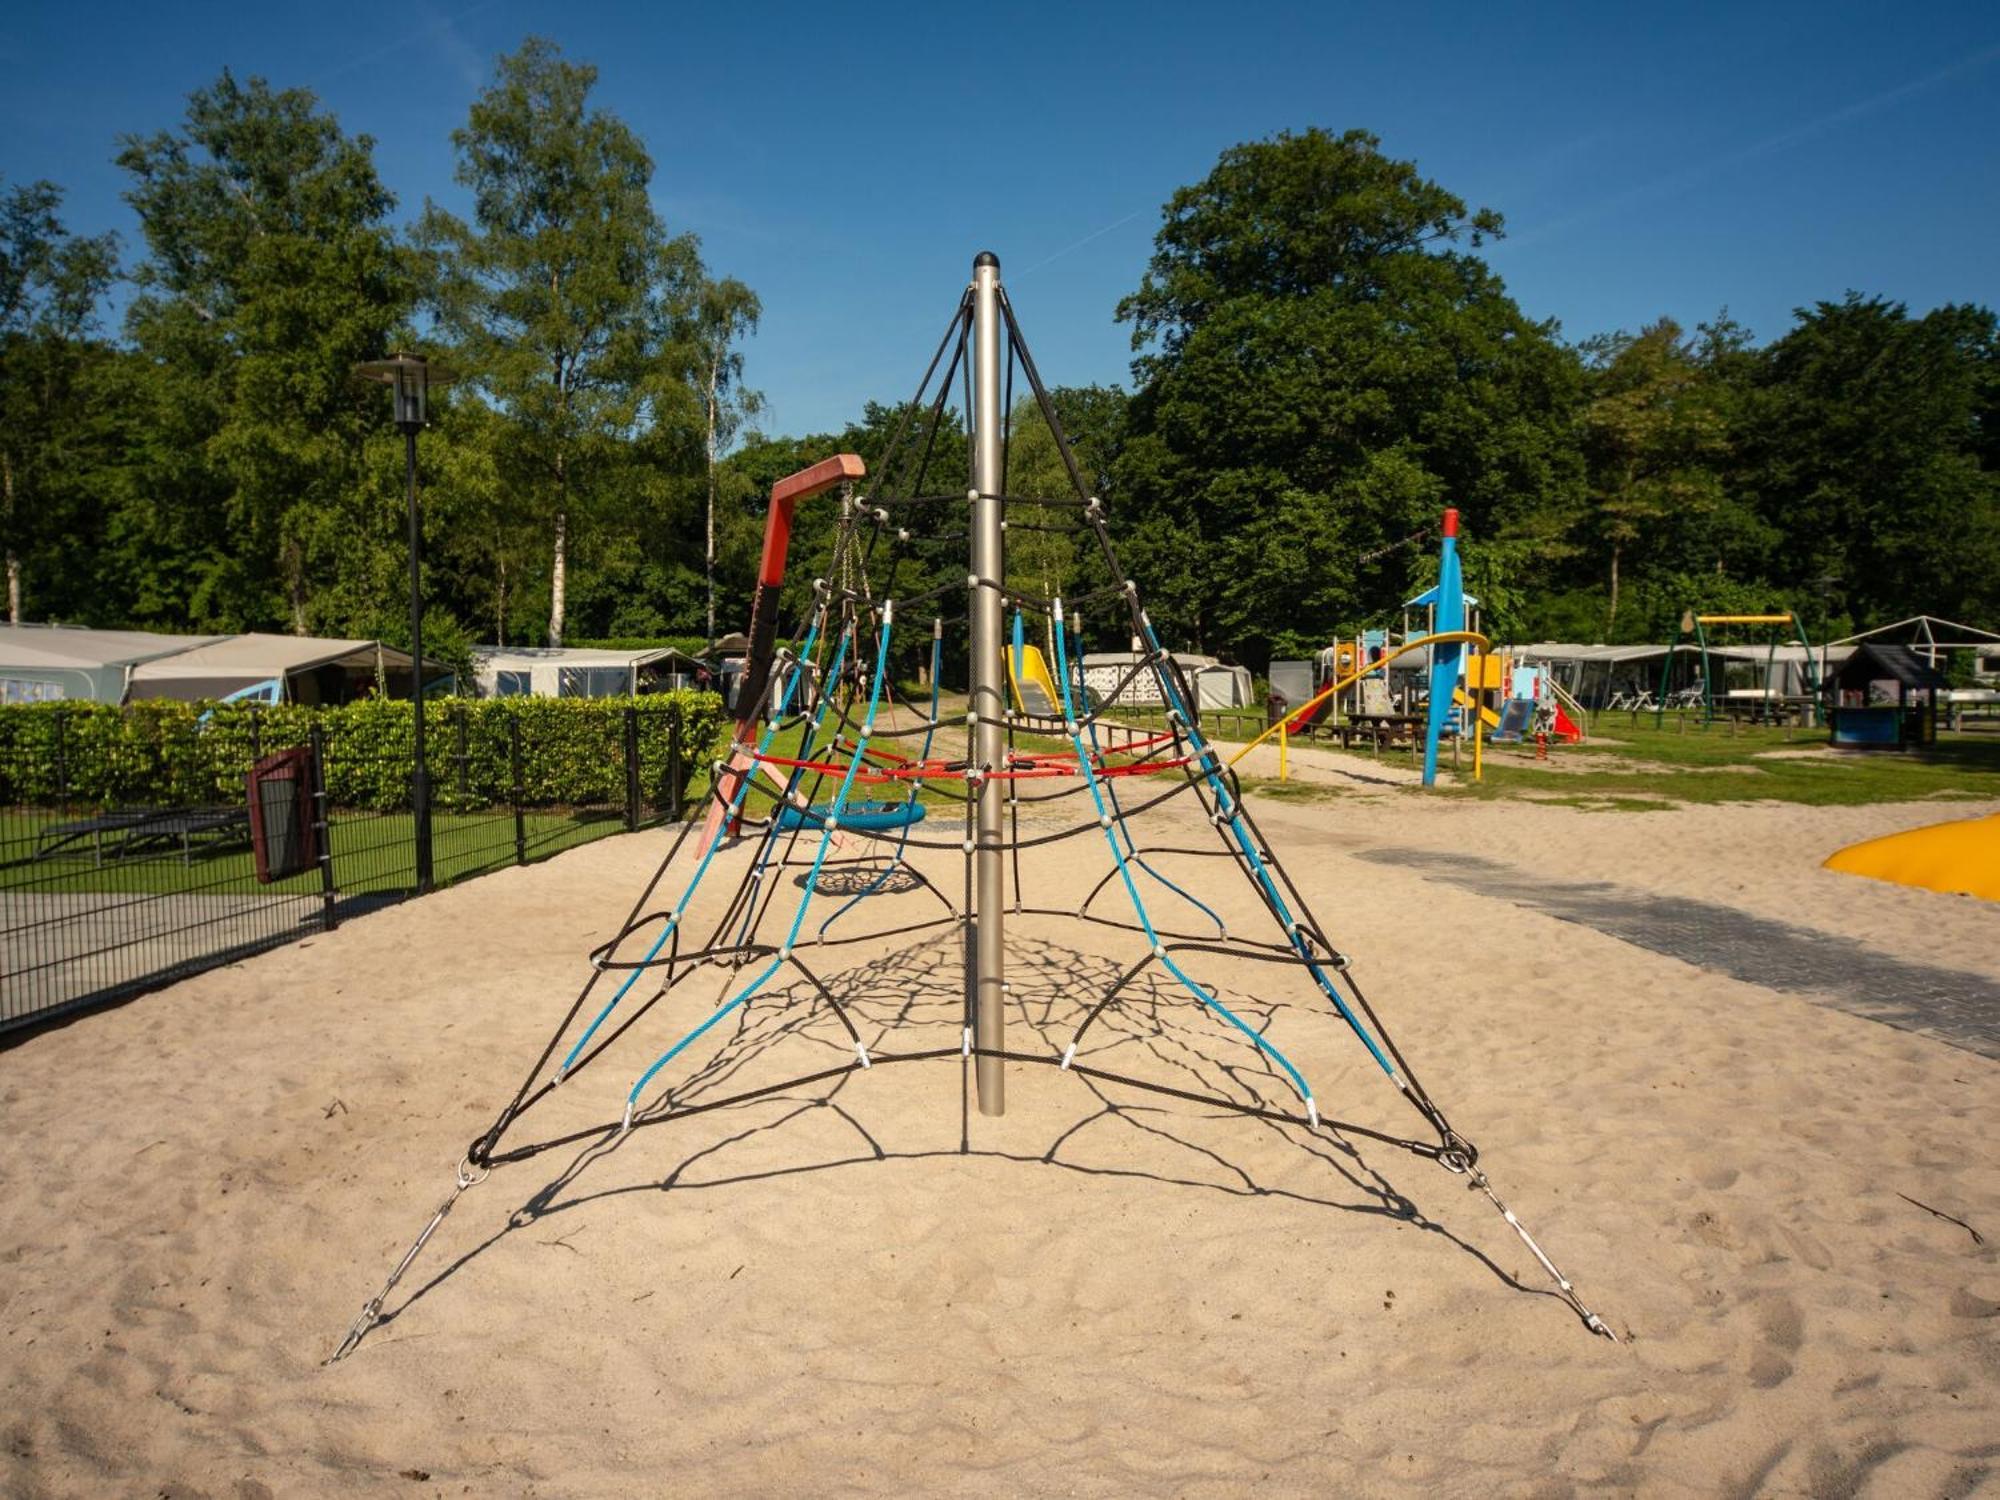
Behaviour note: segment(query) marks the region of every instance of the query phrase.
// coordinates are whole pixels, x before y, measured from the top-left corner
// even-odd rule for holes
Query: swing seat
[[[849,803],[839,820],[841,828],[861,831],[880,831],[905,827],[921,821],[927,811],[921,801],[864,801]],[[822,828],[832,812],[832,804],[820,803],[805,809],[787,805],[779,813],[779,828],[787,831],[802,828]]]

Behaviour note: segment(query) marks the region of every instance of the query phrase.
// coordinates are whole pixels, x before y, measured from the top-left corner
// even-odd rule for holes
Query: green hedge
[[[0,706],[0,804],[39,806],[191,805],[234,802],[243,796],[243,773],[256,756],[307,743],[315,719],[324,733],[326,789],[336,808],[390,811],[408,807],[414,721],[411,703],[373,700],[334,708],[272,707],[145,702],[125,708],[79,703]],[[463,812],[511,802],[513,725],[518,724],[524,806],[623,805],[626,789],[624,726],[627,709],[636,714],[642,789],[649,802],[664,796],[677,722],[684,789],[714,756],[722,728],[721,701],[713,693],[681,692],[626,699],[434,700],[426,705],[427,752],[436,807]]]

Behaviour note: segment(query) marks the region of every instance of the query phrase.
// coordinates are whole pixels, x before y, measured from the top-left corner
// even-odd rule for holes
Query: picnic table
[[[1370,742],[1378,750],[1407,742],[1412,743],[1419,737],[1420,727],[1425,721],[1423,715],[1389,712],[1352,712],[1337,728],[1342,749],[1350,748],[1353,741],[1358,739]]]

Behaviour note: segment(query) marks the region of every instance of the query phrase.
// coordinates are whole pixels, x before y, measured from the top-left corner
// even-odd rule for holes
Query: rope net
[[[887,1064],[995,1057],[1308,1130],[1365,1138],[1437,1162],[1492,1197],[1476,1148],[1450,1125],[1258,826],[1235,774],[1205,737],[1195,697],[1118,560],[1102,502],[1092,492],[1002,291],[1008,390],[1018,369],[1055,442],[1072,493],[1054,496],[939,490],[933,462],[972,331],[972,297],[962,299],[864,492],[844,484],[830,552],[773,667],[770,712],[733,769],[717,760],[707,796],[715,837],[703,847],[702,819],[685,821],[612,937],[589,952],[589,974],[518,1088],[464,1155],[454,1190],[333,1357],[345,1356],[380,1316],[384,1300],[457,1197],[489,1171],[564,1147],[613,1145],[629,1133]],[[1082,1014],[1061,1047],[977,1047],[970,983],[957,1045],[899,1049],[865,1042],[847,999],[816,971],[822,954],[891,936],[934,939],[969,954],[978,795],[988,782],[1005,786],[1012,914],[1103,929],[1127,955],[1074,998]],[[1329,1114],[1295,1061],[1203,975],[1229,962],[1289,971],[1345,1030],[1408,1113],[1406,1131]],[[1094,1062],[1089,1039],[1142,985],[1174,995],[1243,1047],[1290,1091],[1292,1104],[1180,1086]],[[945,646],[979,590],[995,591],[1013,613],[1016,683],[1024,618],[1033,617],[1052,645],[1055,700],[1029,713],[1017,687],[1005,716],[1006,752],[997,763],[978,759],[977,713],[944,697]],[[827,1015],[851,1054],[842,1062],[718,1097],[675,1087],[673,1064],[725,1022],[760,1001],[800,1003]],[[1070,537],[1109,581],[1064,599],[970,573],[898,595],[897,584],[932,546],[965,547],[965,507],[981,498],[1000,499],[1007,524]],[[1021,856],[1076,840],[1101,847],[1102,874],[1074,909],[1036,903]],[[1072,626],[1078,607],[1115,607],[1137,650],[1113,680],[1088,688]],[[1259,931],[1240,930],[1166,871],[1192,859],[1227,863],[1253,896]],[[536,1134],[533,1125],[550,1099],[608,1073],[617,1079],[601,1120]],[[928,614],[927,701],[901,702],[889,663],[905,621]],[[1148,841],[1142,817],[1174,801],[1194,804],[1208,835],[1201,844]],[[1113,707],[1137,686],[1160,704],[1165,727],[1134,728]],[[1589,1328],[1610,1336],[1503,1205],[1500,1209]],[[959,856],[964,879],[944,883],[912,858],[922,850]],[[893,920],[869,926],[870,902]]]

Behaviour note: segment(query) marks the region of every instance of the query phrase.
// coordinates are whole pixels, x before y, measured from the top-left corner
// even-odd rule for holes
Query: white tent
[[[411,658],[408,653],[372,640],[350,640],[253,633],[217,638],[141,664],[132,673],[130,697],[184,700],[218,699],[266,684],[274,684],[274,695],[284,701],[308,705],[343,702],[371,691],[402,698],[410,695]]]
[[[1088,653],[1081,658],[1083,683],[1095,701],[1108,701],[1124,707],[1157,707],[1163,704],[1156,675],[1151,671],[1133,672],[1146,658],[1134,652]],[[1240,693],[1247,702],[1249,691],[1247,671],[1239,679],[1236,675],[1241,669],[1225,668],[1212,656],[1172,651],[1171,656],[1191,686],[1206,677],[1213,680],[1212,696],[1219,698]],[[1220,703],[1210,705],[1204,699],[1201,706],[1234,706]]]
[[[212,643],[221,637],[156,634],[138,631],[98,630],[52,625],[0,624],[0,700],[9,703],[61,700],[87,700],[116,704],[124,702],[133,673],[140,665]]]
[[[1847,637],[1832,644],[1840,646],[1869,641],[1910,645],[1933,668],[1941,667],[1943,653],[1955,650],[1971,650],[1977,652],[1976,676],[1989,677],[2000,676],[2000,634],[1929,615],[1919,615]]]
[[[696,660],[672,648],[629,650],[585,648],[480,646],[473,649],[475,683],[481,697],[535,696],[540,697],[608,697],[633,695],[648,687],[674,688],[691,685]]]
[[[1672,652],[1668,646],[1653,644],[1591,644],[1540,642],[1503,648],[1523,663],[1546,665],[1559,684],[1587,707],[1599,707],[1617,693],[1657,688],[1662,661]],[[1684,653],[1695,653],[1695,646],[1686,643],[1679,649]]]
[[[1761,647],[1751,644],[1709,647],[1716,696],[1749,697],[1804,697],[1851,656],[1853,645],[1804,646],[1795,643]]]

